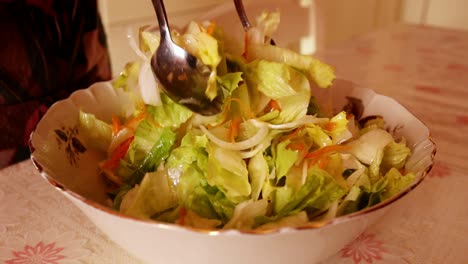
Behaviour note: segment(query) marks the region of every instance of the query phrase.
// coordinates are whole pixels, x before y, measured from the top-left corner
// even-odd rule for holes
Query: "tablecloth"
[[[436,160],[431,172],[418,188],[393,204],[386,216],[322,264],[396,263],[433,264],[447,263],[455,264],[468,262],[468,200],[468,32],[413,25],[399,25],[388,29],[368,33],[317,53],[317,57],[334,66],[338,77],[350,80],[358,84],[394,98],[404,105],[424,122],[430,129],[437,148]],[[141,263],[136,257],[131,255],[110,240],[73,205],[39,175],[30,160],[0,170],[0,263],[12,264],[21,263]]]

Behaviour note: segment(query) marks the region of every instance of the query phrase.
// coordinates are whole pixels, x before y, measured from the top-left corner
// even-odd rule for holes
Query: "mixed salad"
[[[172,101],[161,89],[151,70],[150,60],[159,43],[159,34],[143,27],[139,33],[139,43],[130,42],[140,59],[127,65],[118,78],[113,81],[113,87],[132,98],[132,104],[124,105],[122,112],[114,116],[111,123],[107,123],[86,112],[80,112],[80,128],[87,137],[86,143],[105,153],[107,158],[99,164],[101,172],[111,184],[110,194],[115,210],[140,219],[150,219],[198,228],[221,229],[255,229],[302,225],[311,221],[324,221],[372,206],[398,193],[414,181],[415,175],[404,171],[405,160],[412,154],[403,138],[395,138],[385,128],[385,120],[378,116],[361,118],[358,99],[349,100],[351,106],[330,115],[322,112],[311,90],[310,86],[329,87],[335,78],[333,68],[314,58],[270,44],[270,40],[279,23],[279,13],[265,13],[257,18],[256,24],[246,33],[243,54],[236,54],[227,48],[225,32],[213,22],[190,23],[184,32],[172,32],[175,41],[211,68],[213,72],[209,84],[222,89],[207,88],[207,96],[214,99],[217,90],[223,93],[223,111],[215,116],[202,116]]]

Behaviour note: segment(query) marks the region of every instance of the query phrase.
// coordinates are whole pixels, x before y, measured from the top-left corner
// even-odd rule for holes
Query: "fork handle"
[[[238,15],[240,19],[244,29],[246,32],[251,26],[251,25],[246,14],[243,4],[242,0],[234,0],[234,2],[236,9]]]
[[[240,19],[242,24],[245,31],[248,31],[251,26],[245,11],[242,0],[233,0],[236,8],[237,13]],[[270,39],[270,44],[272,45],[276,45],[275,41],[272,39]]]

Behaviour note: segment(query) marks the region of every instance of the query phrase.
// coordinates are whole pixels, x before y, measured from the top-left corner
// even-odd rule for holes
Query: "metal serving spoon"
[[[236,10],[244,29],[244,31],[248,31],[251,26],[251,24],[246,14],[242,0],[234,0],[234,5],[235,3]],[[276,45],[273,39],[271,39],[270,42],[271,45]]]
[[[174,101],[185,106],[193,111],[203,115],[213,115],[221,111],[222,101],[222,93],[218,91],[218,96],[212,101],[207,98],[205,94],[208,79],[211,72],[210,68],[202,63],[202,62],[182,48],[174,43],[172,39],[169,25],[164,5],[162,0],[152,0],[158,20],[159,28],[161,37],[160,44],[156,52],[153,56],[151,62],[152,69],[162,86],[164,90],[169,96]]]

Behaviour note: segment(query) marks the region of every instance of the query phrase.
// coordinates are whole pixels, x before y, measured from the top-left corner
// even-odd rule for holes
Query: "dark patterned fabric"
[[[53,102],[67,97],[75,90],[87,87],[96,81],[109,80],[111,76],[110,62],[105,35],[98,12],[96,0],[0,0],[0,74],[0,167],[25,159],[29,157],[28,142],[30,134],[42,116]]]

